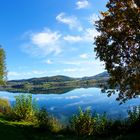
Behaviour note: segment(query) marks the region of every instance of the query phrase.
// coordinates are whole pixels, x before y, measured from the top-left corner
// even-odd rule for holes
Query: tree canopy
[[[109,79],[108,83],[112,89],[118,89],[119,93],[119,95],[118,99],[122,101],[124,101],[133,97],[135,97],[140,94],[140,0],[109,0],[109,1],[106,6],[107,7],[107,11],[103,12],[101,12],[101,18],[95,23],[96,29],[101,33],[95,39],[95,45],[96,45],[95,49],[97,57],[98,58],[102,61],[103,61],[105,65],[105,69],[107,70],[110,75],[110,79]]]
[[[6,67],[5,59],[6,59],[5,53],[3,48],[0,46],[0,85],[5,85],[6,80],[7,76]]]

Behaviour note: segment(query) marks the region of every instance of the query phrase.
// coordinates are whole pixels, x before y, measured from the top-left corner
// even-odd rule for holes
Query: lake
[[[76,89],[63,94],[39,94],[31,94],[33,95],[33,99],[35,99],[39,107],[46,107],[46,108],[51,114],[55,116],[62,121],[67,121],[70,116],[78,111],[78,107],[80,107],[83,109],[89,108],[93,111],[95,111],[100,114],[106,112],[107,116],[112,119],[123,119],[127,117],[127,110],[133,107],[134,106],[140,105],[140,98],[132,99],[121,105],[119,105],[120,102],[116,100],[117,95],[112,95],[111,97],[107,97],[107,94],[103,93],[101,93],[101,89],[97,88],[78,88],[80,89]],[[2,91],[0,91],[0,98],[4,99],[8,99],[11,105],[13,105],[15,101],[15,96],[23,93],[13,93]]]

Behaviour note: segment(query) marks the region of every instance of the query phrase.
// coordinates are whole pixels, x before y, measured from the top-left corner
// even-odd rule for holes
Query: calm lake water
[[[103,93],[100,92],[102,91],[98,88],[89,88],[85,89],[83,88],[79,88],[81,89],[76,89],[71,91],[64,94],[33,94],[33,99],[35,99],[39,107],[46,107],[47,110],[52,114],[62,121],[65,121],[75,113],[78,111],[78,107],[80,107],[83,109],[89,108],[93,111],[97,110],[95,111],[100,114],[101,114],[105,112],[109,118],[116,119],[122,119],[127,117],[127,110],[133,107],[134,106],[140,105],[140,98],[133,99],[126,102],[125,104],[119,105],[119,101],[116,101],[116,96],[118,95],[112,95],[111,97],[107,97],[107,94]],[[15,101],[15,96],[20,94],[22,93],[16,93],[2,92],[1,90],[0,94],[0,98],[4,99],[8,99],[11,105],[13,105]]]

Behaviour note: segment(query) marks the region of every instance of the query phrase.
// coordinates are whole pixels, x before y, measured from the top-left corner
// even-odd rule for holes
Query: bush
[[[136,106],[134,107],[130,110],[128,110],[128,122],[130,129],[134,130],[135,128],[136,130],[140,129],[140,106]]]
[[[43,109],[39,110],[37,114],[36,113],[37,124],[40,129],[44,131],[48,130],[49,131],[53,132],[57,132],[61,130],[62,127],[58,120],[52,116],[50,116],[46,110],[46,108],[41,108]]]
[[[45,108],[43,108],[36,113],[37,124],[39,127],[40,128],[44,130],[45,129],[46,129],[49,124],[49,117],[48,113]]]
[[[96,121],[96,127],[95,125],[96,128],[94,133],[95,133],[99,135],[108,134],[108,130],[111,126],[111,121],[108,120],[106,114],[104,113],[103,115],[95,114],[94,118]]]
[[[100,115],[95,112],[92,114],[90,109],[86,109],[84,112],[81,108],[79,108],[79,112],[76,116],[75,114],[70,121],[70,126],[72,130],[73,131],[78,135],[101,135],[107,133],[108,130],[106,129],[110,127],[110,124],[107,118],[105,113],[102,115]]]
[[[70,121],[71,129],[78,135],[91,135],[93,132],[95,128],[95,124],[96,122],[95,118],[93,118],[90,110],[88,109],[85,111],[84,111],[80,108],[79,107],[79,111],[78,115],[74,115]]]
[[[35,113],[37,109],[36,106],[35,102],[32,101],[32,95],[25,95],[21,94],[21,95],[15,97],[16,99],[15,105],[13,106],[12,111],[12,118],[19,121],[22,120],[29,121],[33,121],[35,118]]]
[[[4,114],[9,114],[11,111],[11,109],[9,101],[6,99],[0,99],[0,112]]]
[[[58,120],[58,119],[52,116],[51,115],[49,119],[50,125],[50,131],[55,133],[61,131],[63,127],[62,125]]]
[[[128,117],[129,121],[133,124],[140,120],[140,106],[136,107],[138,106],[136,106],[131,109],[133,110],[129,110],[128,113]]]

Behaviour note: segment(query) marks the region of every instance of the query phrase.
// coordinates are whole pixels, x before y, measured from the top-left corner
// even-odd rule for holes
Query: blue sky
[[[104,11],[107,0],[49,0],[0,0],[0,43],[6,51],[6,59],[8,74],[8,79],[22,79],[34,77],[50,76],[55,75],[65,75],[75,77],[91,76],[99,73],[105,71],[102,63],[95,59],[94,46],[93,47],[94,38],[98,33],[93,26],[93,22],[98,19],[99,11]]]

